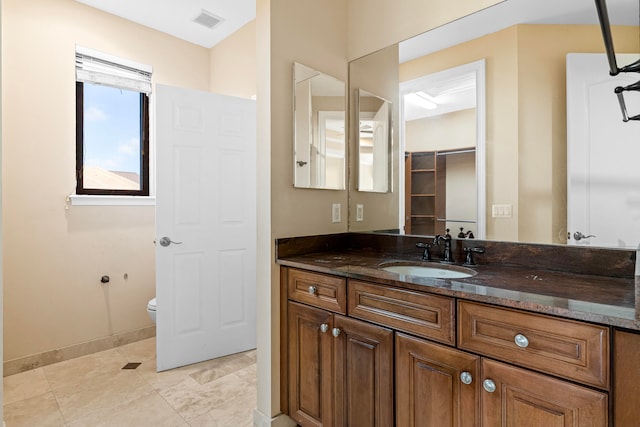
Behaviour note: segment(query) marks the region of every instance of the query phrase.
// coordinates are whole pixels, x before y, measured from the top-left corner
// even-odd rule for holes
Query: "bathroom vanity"
[[[640,322],[636,313],[635,251],[619,251],[463,240],[453,240],[454,260],[463,260],[464,248],[482,245],[487,251],[476,258],[475,275],[467,278],[435,278],[396,274],[379,268],[392,262],[423,265],[417,243],[426,241],[415,237],[349,233],[342,235],[278,240],[278,261],[281,266],[282,410],[302,426],[519,426],[523,425],[634,426],[640,418],[640,403],[637,391],[640,380]],[[439,267],[438,261],[424,265]]]

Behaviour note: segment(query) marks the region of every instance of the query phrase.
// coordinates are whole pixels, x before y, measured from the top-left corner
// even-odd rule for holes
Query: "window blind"
[[[110,55],[91,49],[76,46],[76,80],[82,82],[87,82],[97,84],[106,85],[139,92],[149,94],[151,93],[151,80],[152,70],[151,66],[137,63]]]

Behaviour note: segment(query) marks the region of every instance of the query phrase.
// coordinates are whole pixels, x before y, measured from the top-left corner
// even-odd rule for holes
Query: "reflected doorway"
[[[401,138],[404,155],[400,168],[404,172],[402,214],[404,234],[429,235],[444,234],[448,228],[453,237],[464,237],[485,238],[485,115],[484,60],[482,60],[401,83]]]

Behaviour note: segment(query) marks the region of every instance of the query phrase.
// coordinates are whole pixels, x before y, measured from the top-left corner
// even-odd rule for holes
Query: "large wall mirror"
[[[342,190],[346,188],[346,130],[345,119],[346,97],[344,82],[299,63],[294,63],[294,121],[294,187]]]
[[[486,206],[477,214],[485,219],[485,238],[492,240],[616,247],[637,247],[640,242],[640,215],[634,213],[640,212],[640,169],[625,160],[640,157],[640,122],[623,123],[613,89],[619,85],[609,76],[602,35],[594,2],[581,0],[507,0],[494,6],[400,43],[397,58],[399,93],[405,83],[478,61],[485,61],[485,116],[480,123],[474,108],[464,108],[454,113],[485,127],[484,172],[476,167],[476,179],[484,180],[484,185],[477,186],[478,196],[486,198]],[[615,47],[621,66],[640,57],[640,3],[636,0],[607,0]],[[391,177],[409,185],[405,153],[435,151],[433,166],[422,166],[423,170],[437,169],[437,159],[451,160],[446,147],[424,147],[414,150],[406,144],[416,140],[429,138],[434,129],[419,131],[428,121],[409,123],[406,99],[402,99],[401,126],[393,156],[400,166],[398,174]],[[597,107],[585,109],[567,90],[574,84],[574,75],[567,71],[569,54],[595,54],[604,59],[602,71],[596,79],[582,74],[577,77],[588,83],[586,99],[599,92],[604,96],[596,102]],[[378,217],[374,226],[367,228],[367,219],[349,228],[360,231],[403,230],[410,210],[402,187],[397,208],[384,225]],[[573,181],[586,180],[594,184],[586,197],[574,197]],[[581,169],[592,172],[596,166],[604,176],[584,175],[575,179],[573,158],[581,159]],[[442,222],[457,236],[460,227],[473,230],[473,218],[464,217],[459,224]],[[569,117],[571,106],[580,106],[587,116],[577,125]],[[461,194],[446,193],[448,198],[473,198],[473,185],[463,185]],[[622,187],[625,192],[619,199],[621,204],[613,206],[612,191]],[[427,235],[435,234],[419,225],[410,234]],[[364,57],[352,62],[351,70],[366,73],[366,68],[357,65]],[[452,139],[460,127],[437,132]],[[453,114],[430,120],[455,122]],[[604,116],[603,110],[611,111],[611,117],[594,122],[595,116]],[[577,212],[582,219],[581,223],[571,221],[568,216]],[[365,209],[376,212],[376,202],[370,199]],[[427,101],[434,101],[427,90],[409,92],[422,92]],[[588,65],[579,70],[591,70],[600,65]],[[596,136],[606,142],[596,146]],[[591,133],[578,132],[582,128],[596,131]],[[576,207],[571,204],[580,199],[583,204]],[[583,150],[577,154],[572,151],[575,146]],[[612,230],[612,224],[620,224],[617,231]],[[460,88],[470,85],[462,80]],[[453,151],[465,151],[462,145]],[[471,152],[472,145],[464,143]],[[477,156],[481,147],[475,146]]]

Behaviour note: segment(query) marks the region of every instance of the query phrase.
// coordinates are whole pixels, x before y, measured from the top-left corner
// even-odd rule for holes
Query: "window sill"
[[[73,194],[68,196],[68,200],[72,206],[155,206],[155,196],[110,196],[106,195],[102,196],[88,195],[77,195]]]

